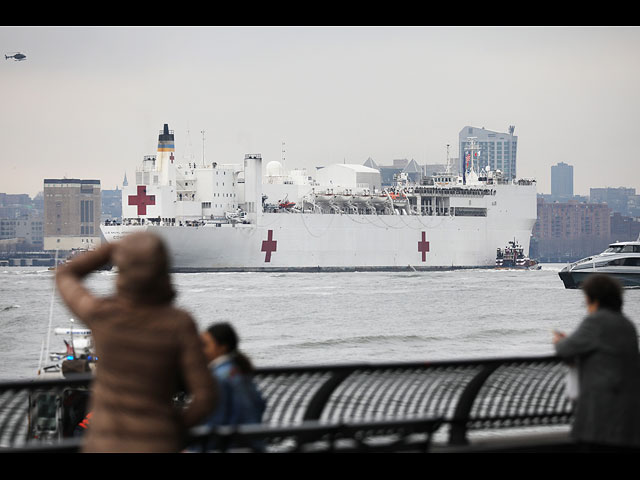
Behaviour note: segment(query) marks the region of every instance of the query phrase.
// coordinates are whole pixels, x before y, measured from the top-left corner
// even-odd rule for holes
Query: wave
[[[554,266],[552,267],[543,265],[541,271],[554,272],[560,272],[564,267],[565,269],[565,265],[558,266]]]
[[[38,277],[49,277],[55,275],[55,272],[47,269],[34,270],[20,270],[17,269],[13,270],[4,270],[0,273],[7,275],[12,275]]]
[[[395,341],[401,342],[410,341],[442,340],[446,337],[411,335],[392,335],[366,336],[358,336],[343,338],[334,338],[325,340],[298,342],[291,343],[284,346],[289,347],[322,347],[339,345],[358,344],[368,344]]]
[[[489,328],[491,329],[479,330],[481,331],[470,332],[461,336],[463,338],[466,340],[481,339],[489,337],[492,338],[496,338],[508,336],[512,335],[517,336],[522,335],[528,333],[539,333],[539,328]]]

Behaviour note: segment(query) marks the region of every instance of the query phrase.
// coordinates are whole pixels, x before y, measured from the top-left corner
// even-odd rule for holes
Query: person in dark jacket
[[[622,286],[613,278],[603,274],[594,274],[582,284],[588,315],[570,336],[555,331],[553,342],[558,355],[578,368],[578,385],[579,391],[572,433],[574,440],[584,445],[586,450],[628,449],[640,449],[640,359],[636,327],[622,312]]]
[[[218,406],[207,419],[204,424],[210,427],[225,425],[236,425],[261,423],[266,406],[266,402],[253,381],[252,376],[254,368],[251,362],[238,348],[239,338],[234,328],[228,322],[212,324],[201,336],[203,350],[213,377],[217,380],[219,396]],[[258,451],[263,449],[263,444],[254,442],[253,448]],[[213,450],[217,445],[213,441],[208,447]]]
[[[160,238],[149,233],[135,233],[125,237],[119,242],[105,244],[94,251],[80,255],[57,269],[56,280],[60,294],[69,309],[92,331],[98,362],[88,411],[92,414],[83,438],[82,452],[179,452],[184,446],[188,428],[196,425],[210,413],[216,404],[216,385],[207,368],[207,363],[201,348],[196,325],[190,314],[172,305],[175,294],[170,281],[168,252]],[[84,277],[109,262],[118,267],[115,294],[108,297],[95,297],[83,284]],[[192,398],[185,409],[176,408],[173,399],[181,380]]]

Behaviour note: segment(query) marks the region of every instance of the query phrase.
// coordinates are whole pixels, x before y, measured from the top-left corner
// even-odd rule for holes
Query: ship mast
[[[476,171],[475,164],[476,151],[477,149],[475,139],[478,137],[467,137],[470,143],[469,147],[470,157],[470,171],[468,177],[467,183],[470,183],[469,180],[471,181],[471,184],[477,184],[478,180],[478,175]]]
[[[193,152],[193,147],[190,135],[190,130],[188,124],[187,127],[187,144],[186,151],[184,157],[186,161],[187,159],[189,163],[193,161],[195,164],[195,156]]]
[[[202,160],[203,168],[205,165],[205,130],[203,130],[201,131],[202,137]]]
[[[469,150],[470,152],[470,172],[475,172],[475,152],[476,148],[475,143],[475,139],[478,137],[467,137],[470,142]]]
[[[282,173],[284,176],[286,171],[285,168],[285,143],[283,140],[281,143],[281,161],[282,169]]]

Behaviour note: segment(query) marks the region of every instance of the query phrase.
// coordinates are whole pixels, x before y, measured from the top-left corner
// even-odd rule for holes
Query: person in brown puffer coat
[[[170,281],[168,253],[160,238],[150,233],[135,233],[125,237],[119,242],[109,243],[75,258],[57,269],[56,282],[61,296],[70,310],[91,329],[98,361],[89,408],[93,415],[83,442],[82,452],[178,452],[183,448],[187,429],[198,424],[217,404],[217,387],[208,369],[195,323],[188,313],[171,305],[175,294]],[[109,261],[118,268],[115,296],[102,298],[95,296],[81,284],[83,278]],[[185,409],[177,409],[173,402],[173,396],[182,382],[192,398]]]

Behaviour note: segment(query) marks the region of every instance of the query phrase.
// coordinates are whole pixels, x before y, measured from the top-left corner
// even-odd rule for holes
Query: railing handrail
[[[64,439],[52,444],[38,441],[30,441],[18,447],[0,447],[0,453],[5,452],[18,453],[75,453],[79,451],[82,445],[83,439],[79,437]]]
[[[336,440],[347,439],[357,440],[358,433],[376,431],[391,434],[404,432],[413,434],[418,433],[427,434],[428,438],[421,442],[423,450],[428,450],[432,435],[436,432],[443,422],[442,418],[434,417],[360,422],[347,422],[336,424],[327,424],[317,421],[306,421],[301,424],[288,426],[273,426],[262,424],[253,424],[218,426],[214,427],[202,426],[196,427],[189,430],[185,447],[193,451],[199,446],[205,452],[208,442],[212,440],[219,443],[217,450],[224,452],[235,442],[245,445],[253,440],[263,440],[271,438],[285,438],[292,437],[298,440],[295,450],[299,451],[303,444],[326,440],[332,443]],[[80,450],[83,442],[82,438],[70,438],[51,444],[35,441],[31,441],[19,447],[0,448],[0,452],[5,451],[28,453],[47,452],[76,452]],[[328,450],[336,448],[332,444]],[[411,445],[408,441],[405,445]]]
[[[425,361],[393,362],[371,362],[345,363],[322,365],[305,365],[261,367],[256,367],[253,373],[266,375],[304,372],[312,373],[347,370],[375,370],[401,368],[416,368],[468,366],[498,364],[507,364],[525,362],[551,362],[561,360],[557,355],[542,355],[536,356],[492,357],[476,359],[460,359]],[[55,386],[59,384],[70,385],[78,385],[92,381],[93,374],[74,374],[70,377],[55,379],[40,379],[36,378],[27,380],[0,380],[0,391],[10,389],[46,386]]]
[[[23,389],[35,389],[60,386],[81,386],[89,384],[93,381],[93,374],[89,373],[73,374],[69,377],[57,378],[47,378],[41,379],[37,377],[29,380],[18,380],[0,381],[0,392],[8,390]]]
[[[519,357],[495,357],[476,359],[459,359],[427,361],[394,362],[348,363],[343,364],[315,365],[305,365],[266,367],[255,368],[256,373],[264,374],[306,372],[338,371],[341,370],[373,370],[403,368],[442,367],[468,366],[527,362],[534,362],[559,361],[560,357],[553,355],[545,355],[543,356]]]

